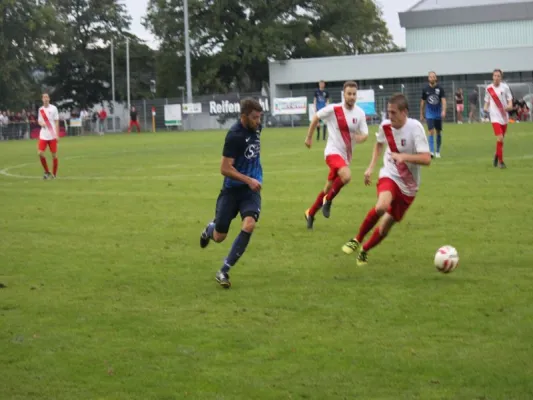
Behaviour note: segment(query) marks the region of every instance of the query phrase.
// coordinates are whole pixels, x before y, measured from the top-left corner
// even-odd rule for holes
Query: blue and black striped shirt
[[[260,126],[255,130],[248,129],[239,121],[231,127],[226,136],[223,151],[223,157],[234,158],[234,168],[240,173],[257,180],[261,183],[263,182],[263,175],[262,166],[260,160],[260,135],[262,127]],[[233,188],[242,186],[247,184],[239,181],[226,177],[224,177],[223,188]]]

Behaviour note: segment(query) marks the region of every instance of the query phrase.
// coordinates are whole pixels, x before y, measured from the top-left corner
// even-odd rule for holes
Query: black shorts
[[[229,229],[232,220],[240,213],[242,220],[246,217],[252,217],[258,222],[261,209],[261,197],[259,192],[252,191],[246,184],[241,187],[233,188],[226,188],[222,189],[217,199],[215,217],[215,228],[218,233],[227,233]]]
[[[427,124],[428,130],[432,130],[434,129],[439,132],[442,131],[442,120],[440,119],[427,119]]]

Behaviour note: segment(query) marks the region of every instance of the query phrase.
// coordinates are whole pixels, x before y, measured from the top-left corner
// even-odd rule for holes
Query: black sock
[[[321,139],[320,138],[320,127],[317,127],[317,140]]]
[[[230,268],[234,266],[245,251],[249,242],[251,235],[251,233],[246,232],[242,230],[241,231],[234,241],[228,256],[224,261],[224,265],[221,269],[222,272],[228,272]]]

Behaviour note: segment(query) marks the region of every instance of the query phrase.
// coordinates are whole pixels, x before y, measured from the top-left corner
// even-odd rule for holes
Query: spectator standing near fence
[[[464,103],[464,97],[462,88],[459,88],[455,94],[456,109],[457,115],[457,123],[462,125],[463,121]]]
[[[57,109],[54,105],[50,104],[49,94],[45,93],[42,96],[43,106],[39,108],[38,117],[38,123],[41,127],[38,146],[38,153],[40,160],[45,172],[43,179],[54,179],[57,175],[58,166],[57,149],[59,137],[59,114]],[[53,156],[53,174],[50,173],[45,155],[45,151],[48,146]]]
[[[479,119],[476,116],[479,98],[478,97],[478,93],[477,89],[473,89],[473,90],[469,96],[469,106],[470,110],[469,115],[469,123],[473,123],[471,122],[476,121]]]
[[[133,106],[132,105],[130,112],[130,121],[128,129],[128,133],[130,133],[133,126],[134,126],[137,128],[137,132],[140,133],[141,131],[140,125],[138,121],[138,116],[136,108]]]
[[[99,117],[100,127],[99,131],[102,136],[105,132],[105,124],[107,117],[107,113],[104,107],[98,114]]]

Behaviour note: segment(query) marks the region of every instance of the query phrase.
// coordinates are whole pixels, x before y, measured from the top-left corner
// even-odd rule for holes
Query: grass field
[[[421,192],[404,220],[370,256],[368,267],[357,268],[354,257],[342,254],[341,245],[355,234],[362,219],[375,201],[375,187],[364,187],[361,177],[371,155],[373,139],[354,150],[353,181],[335,200],[330,220],[318,217],[313,232],[306,231],[303,215],[324,183],[327,170],[323,160],[323,142],[316,143],[311,152],[304,147],[304,129],[265,129],[262,136],[262,158],[265,175],[261,218],[245,255],[232,272],[232,290],[220,289],[213,278],[239,229],[235,219],[227,242],[200,250],[199,233],[212,217],[221,181],[218,171],[224,131],[67,138],[60,142],[60,180],[43,181],[34,141],[0,142],[0,281],[5,287],[0,290],[0,396],[1,400],[38,399],[68,400],[89,399],[129,400],[214,399],[402,399],[496,400],[533,399],[533,217],[533,124],[511,125],[505,148],[507,171],[492,168],[495,141],[489,125],[446,126],[442,158],[423,170]],[[432,265],[436,248],[447,243],[457,247],[462,262],[450,275],[439,274]]]

